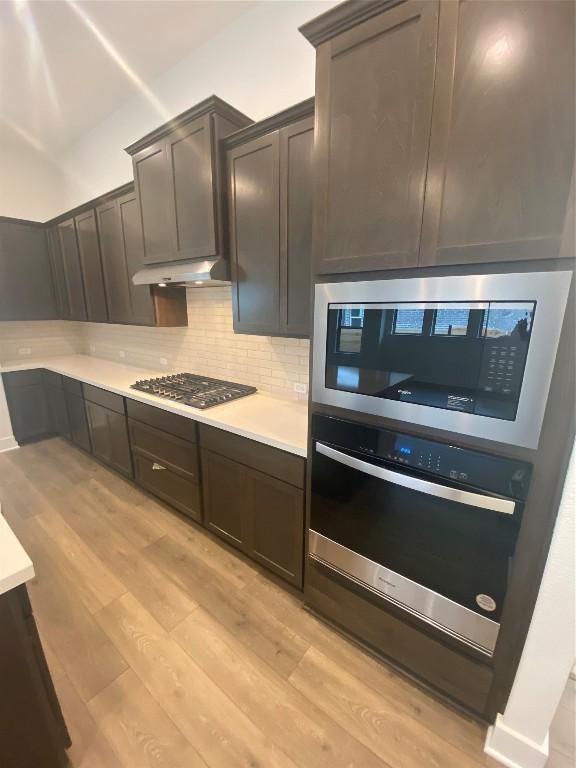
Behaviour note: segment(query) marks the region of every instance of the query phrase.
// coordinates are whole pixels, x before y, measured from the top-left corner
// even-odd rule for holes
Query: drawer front
[[[199,467],[197,446],[185,440],[157,429],[146,424],[130,419],[129,424],[130,439],[132,451],[157,461],[172,470],[186,474],[192,482],[199,482]]]
[[[69,377],[63,376],[63,385],[65,390],[69,393],[83,397],[82,385],[81,382],[75,379]]]
[[[176,436],[191,442],[197,443],[197,434],[196,423],[191,419],[165,411],[160,408],[152,406],[129,399],[127,399],[127,412],[129,417]]]
[[[217,428],[201,424],[200,429],[200,441],[202,449],[207,449],[295,486],[303,489],[305,474],[305,459],[289,453]]]
[[[19,371],[3,373],[2,376],[5,387],[10,388],[29,386],[43,383],[42,369],[32,369],[34,370]]]
[[[84,384],[83,387],[85,399],[109,409],[124,416],[125,412],[124,398],[121,396],[89,384]]]
[[[43,376],[43,381],[45,385],[57,389],[63,389],[63,377],[59,374],[48,370],[44,370],[42,374]]]
[[[135,453],[133,457],[134,461],[135,479],[141,486],[197,521],[201,521],[202,512],[200,486],[179,474],[174,472],[160,463],[143,455]]]

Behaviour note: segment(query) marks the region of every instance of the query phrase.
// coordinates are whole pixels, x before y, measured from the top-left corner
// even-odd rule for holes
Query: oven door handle
[[[382,480],[416,491],[440,498],[501,513],[510,515],[514,514],[516,504],[513,500],[481,494],[459,489],[429,481],[396,471],[377,466],[337,450],[320,442],[316,442],[316,450],[325,456],[349,467]]]

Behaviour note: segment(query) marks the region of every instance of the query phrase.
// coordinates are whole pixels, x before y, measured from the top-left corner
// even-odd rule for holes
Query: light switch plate
[[[118,353],[120,358],[122,359],[126,358],[126,352],[123,350],[119,350],[119,352]]]
[[[21,356],[27,356],[31,354],[31,348],[27,347],[22,347],[18,349],[18,354]]]

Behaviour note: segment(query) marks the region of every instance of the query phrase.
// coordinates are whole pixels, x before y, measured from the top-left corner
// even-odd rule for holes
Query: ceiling
[[[42,151],[59,151],[89,130],[139,91],[146,90],[146,84],[256,5],[254,0],[0,0],[0,137],[15,134]]]

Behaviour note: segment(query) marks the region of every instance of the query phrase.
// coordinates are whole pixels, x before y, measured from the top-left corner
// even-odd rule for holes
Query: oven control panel
[[[327,416],[314,415],[312,421],[312,434],[314,439],[344,450],[364,455],[366,459],[390,463],[423,473],[442,477],[454,483],[468,485],[498,494],[521,499],[526,498],[532,467],[527,463],[393,431],[358,424]]]

